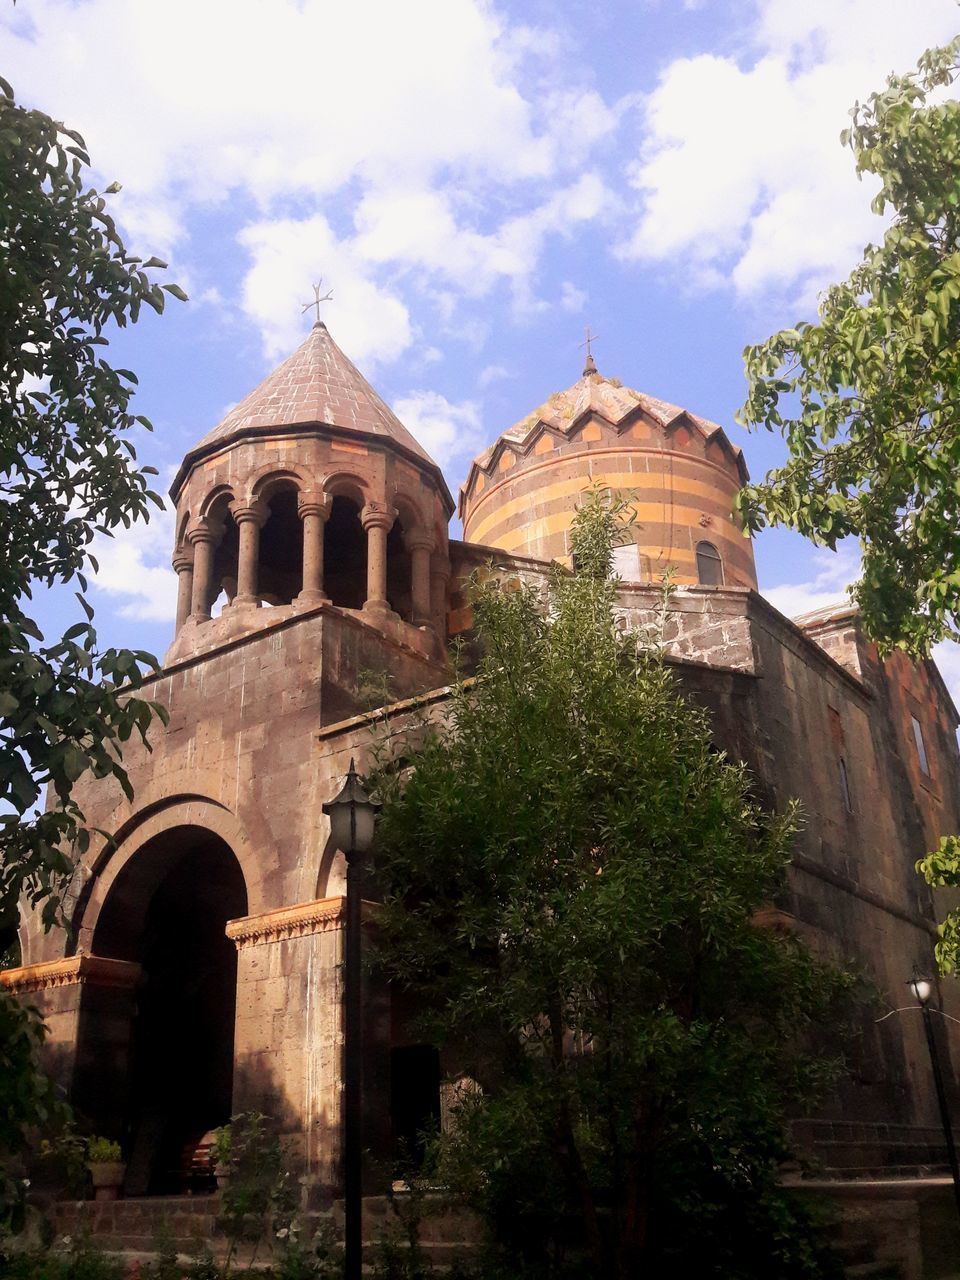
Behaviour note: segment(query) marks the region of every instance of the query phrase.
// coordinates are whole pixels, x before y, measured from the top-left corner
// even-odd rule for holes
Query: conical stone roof
[[[333,340],[324,323],[318,320],[300,347],[228,413],[224,419],[190,451],[193,456],[241,435],[272,428],[285,428],[301,425],[323,425],[391,440],[436,470],[436,464]]]

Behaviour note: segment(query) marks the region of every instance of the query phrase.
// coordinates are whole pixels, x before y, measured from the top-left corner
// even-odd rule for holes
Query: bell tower
[[[166,662],[176,661],[252,631],[283,616],[329,606],[350,613],[431,657],[441,653],[449,564],[447,526],[454,504],[440,470],[333,340],[325,324],[319,319],[302,345],[247,396],[186,455],[171,488],[177,531],[173,562],[179,581],[176,635]]]

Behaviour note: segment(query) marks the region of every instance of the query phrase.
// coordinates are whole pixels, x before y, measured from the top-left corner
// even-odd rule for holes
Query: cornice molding
[[[239,949],[249,946],[280,942],[340,929],[344,927],[346,898],[342,896],[334,896],[269,911],[258,915],[244,917],[228,921],[225,932],[235,943]],[[364,900],[362,907],[364,921],[370,920],[376,912],[376,904]]]
[[[142,970],[138,963],[94,955],[78,955],[14,969],[0,971],[0,986],[15,995],[27,994],[69,986],[84,985],[116,989],[133,989],[139,982]]]

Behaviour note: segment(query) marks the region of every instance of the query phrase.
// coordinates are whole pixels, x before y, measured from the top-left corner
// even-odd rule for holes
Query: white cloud
[[[561,287],[560,307],[565,311],[573,313],[580,312],[585,305],[588,297],[587,293],[569,281],[563,281]]]
[[[122,617],[146,621],[173,621],[176,613],[177,576],[169,564],[174,544],[174,512],[168,505],[160,511],[154,510],[148,523],[138,522],[128,529],[119,529],[112,538],[101,535],[96,538],[92,550],[99,564],[99,571],[91,578],[95,587],[120,602],[118,612]]]
[[[408,309],[394,291],[376,285],[370,269],[349,242],[339,241],[322,215],[301,220],[285,219],[261,222],[244,229],[239,238],[253,261],[242,288],[242,309],[260,327],[268,357],[284,356],[303,340],[306,324],[301,314],[306,282],[323,276],[324,288],[334,292],[335,318],[330,320],[332,334],[353,359],[369,368],[379,361],[391,361],[404,352],[414,339]]]
[[[508,368],[499,364],[492,364],[484,367],[478,376],[477,380],[477,384],[480,389],[485,389],[493,383],[513,376]]]
[[[925,47],[953,38],[959,23],[954,0],[930,0],[922,5],[890,0],[758,0],[758,22],[747,54],[739,60],[711,53],[677,59],[667,67],[645,104],[645,135],[641,155],[627,173],[641,200],[637,222],[621,251],[629,258],[676,261],[706,286],[729,285],[742,297],[775,287],[808,301],[825,285],[848,272],[869,239],[876,238],[879,222],[869,211],[871,184],[857,182],[851,155],[837,141],[853,101],[881,87],[890,70],[908,71]]]
[[[468,225],[469,211],[461,212],[457,205],[470,203],[458,199],[454,191],[396,189],[371,192],[360,201],[355,214],[356,236],[350,243],[352,253],[370,265],[389,263],[428,272],[440,285],[454,285],[459,294],[474,298],[484,296],[501,279],[510,283],[516,304],[523,310],[533,302],[532,279],[548,236],[568,236],[577,225],[598,218],[608,205],[608,191],[598,174],[589,172],[568,183],[529,210],[504,219],[492,232]]]
[[[859,575],[859,554],[853,545],[840,547],[836,553],[822,547],[813,552],[811,559],[813,572],[806,581],[780,584],[761,589],[764,597],[785,615],[791,618],[833,605],[848,603],[847,589]]]
[[[452,402],[440,393],[427,390],[418,390],[396,400],[393,405],[394,412],[436,462],[442,467],[459,455],[477,453],[486,443],[478,405],[473,401]]]
[[[550,33],[505,23],[488,0],[358,0],[339,6],[320,0],[90,0],[38,0],[0,17],[9,62],[17,65],[17,91],[83,132],[102,176],[124,182],[114,208],[133,242],[172,259],[174,274],[196,270],[198,293],[204,287],[202,264],[190,263],[190,226],[198,212],[228,218],[252,260],[244,288],[244,310],[262,329],[266,351],[275,356],[299,336],[296,305],[307,281],[321,271],[338,285],[337,332],[354,335],[360,310],[369,317],[355,354],[364,359],[394,360],[411,342],[410,320],[397,292],[396,267],[437,277],[404,281],[409,290],[453,285],[458,295],[479,296],[506,279],[522,309],[535,295],[532,282],[547,236],[598,215],[603,203],[599,178],[581,172],[586,152],[615,128],[619,112],[587,86],[561,83],[557,61],[566,55]]]

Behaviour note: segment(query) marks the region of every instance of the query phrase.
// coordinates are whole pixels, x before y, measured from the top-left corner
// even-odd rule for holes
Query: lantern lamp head
[[[367,853],[372,846],[376,817],[382,805],[371,799],[363,787],[351,757],[349,770],[340,792],[331,800],[322,805],[322,811],[330,817],[331,835],[336,847],[345,854],[348,862]]]
[[[926,1006],[932,996],[933,985],[930,979],[915,973],[913,977],[909,980],[907,985],[918,1002],[921,1006]]]

